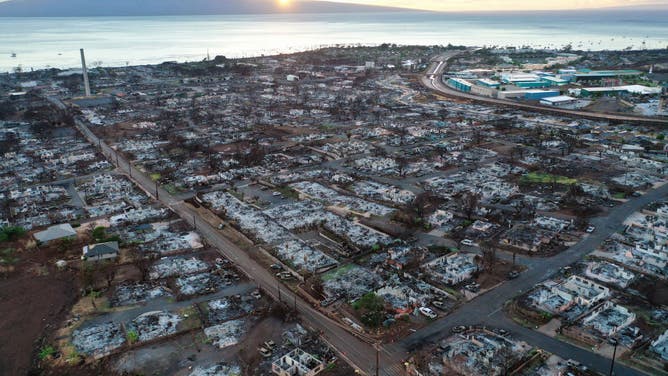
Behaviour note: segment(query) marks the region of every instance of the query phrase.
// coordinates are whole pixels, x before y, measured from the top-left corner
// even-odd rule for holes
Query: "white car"
[[[460,243],[465,246],[474,246],[474,242],[472,240],[468,239],[465,239],[460,242]]]
[[[420,307],[419,310],[420,313],[427,317],[431,319],[435,319],[437,316],[437,314],[431,309],[427,307]]]
[[[586,233],[593,233],[595,230],[596,229],[595,226],[590,226],[586,229]]]
[[[271,357],[272,353],[271,351],[263,347],[259,347],[258,350],[260,353],[264,358],[268,358]]]

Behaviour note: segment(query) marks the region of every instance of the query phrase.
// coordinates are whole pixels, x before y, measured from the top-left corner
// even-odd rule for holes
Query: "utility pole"
[[[609,376],[612,376],[613,374],[615,360],[617,347],[618,346],[618,342],[616,339],[612,338],[609,342],[614,346],[610,369],[609,374]]]
[[[196,217],[197,216],[193,215],[193,226],[196,230],[197,227],[196,222]]]
[[[281,283],[277,282],[278,297],[278,301],[281,302],[281,295],[280,284]]]
[[[376,350],[376,364],[375,375],[378,376],[379,376],[379,372],[380,356],[380,343],[376,343],[374,346]]]
[[[159,199],[159,190],[158,183],[156,180],[155,185],[155,192],[156,200]]]

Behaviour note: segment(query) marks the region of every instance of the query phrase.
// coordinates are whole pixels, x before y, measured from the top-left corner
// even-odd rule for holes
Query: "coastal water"
[[[431,45],[448,43],[473,46],[509,46],[560,47],[570,43],[576,49],[586,50],[660,48],[668,48],[668,13],[631,12],[613,12],[604,17],[597,13],[579,12],[560,15],[548,13],[506,14],[447,14],[416,12],[394,13],[239,15],[130,17],[46,18],[0,18],[0,72],[9,71],[20,65],[25,70],[51,67],[66,68],[79,66],[78,48],[85,48],[90,65],[118,66],[157,63],[165,61],[193,61],[215,56],[239,57],[298,51],[336,44],[377,44],[386,43]]]

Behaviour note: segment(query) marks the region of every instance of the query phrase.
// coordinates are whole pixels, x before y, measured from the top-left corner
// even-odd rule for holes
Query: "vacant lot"
[[[0,370],[2,375],[25,375],[29,373],[33,357],[37,355],[40,345],[38,341],[50,329],[55,328],[60,321],[64,318],[69,308],[74,302],[75,282],[69,278],[49,275],[37,277],[28,273],[16,274],[10,278],[0,280],[0,333],[4,334],[0,338]]]

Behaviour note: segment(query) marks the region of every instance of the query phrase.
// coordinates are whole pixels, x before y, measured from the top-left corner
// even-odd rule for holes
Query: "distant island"
[[[4,2],[0,2],[0,17],[67,17],[90,16],[157,16],[180,15],[235,14],[309,13],[383,12],[403,10],[398,8],[350,4],[322,1],[295,1],[288,7],[281,7],[276,0],[227,0],[223,1],[209,0],[119,0],[111,1],[89,0],[11,0]]]

